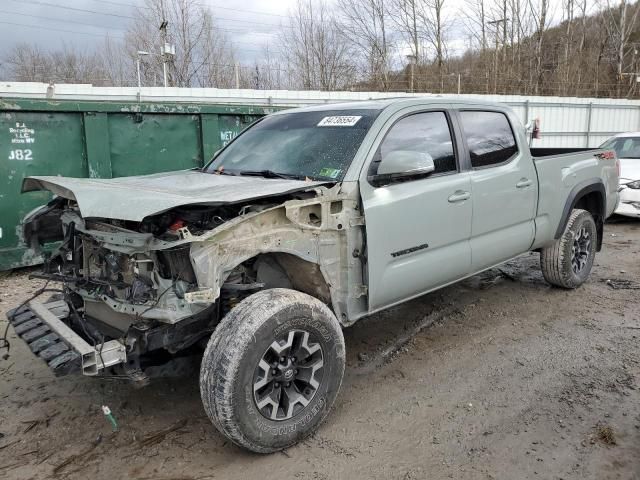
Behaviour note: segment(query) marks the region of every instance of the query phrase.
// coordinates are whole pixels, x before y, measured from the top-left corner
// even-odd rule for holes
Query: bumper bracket
[[[7,313],[7,317],[14,328],[17,335],[28,344],[32,352],[44,360],[58,377],[81,370],[84,375],[94,376],[107,367],[126,362],[126,353],[125,346],[117,340],[111,340],[95,346],[89,344],[63,321],[69,314],[69,309],[65,301],[53,301],[44,304],[34,300],[18,311],[14,310]]]

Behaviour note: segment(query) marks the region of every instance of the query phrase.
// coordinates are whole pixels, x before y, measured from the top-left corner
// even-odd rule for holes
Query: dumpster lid
[[[88,179],[53,176],[35,176],[24,178],[22,192],[41,190],[47,190],[62,197],[77,201],[82,216],[86,218],[95,217],[134,221],[142,221],[145,217],[163,212],[172,208],[188,205],[213,205],[234,203],[306,190],[328,182],[281,179],[269,179],[251,176],[233,176],[204,173],[196,170],[189,170],[111,179]]]

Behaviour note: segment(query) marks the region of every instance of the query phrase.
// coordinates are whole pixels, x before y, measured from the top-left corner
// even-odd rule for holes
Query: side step
[[[29,346],[34,353],[45,361],[57,376],[65,375],[79,370],[85,375],[94,376],[107,367],[126,362],[126,351],[124,345],[116,340],[111,340],[95,346],[90,345],[61,319],[67,318],[69,314],[68,305],[63,301],[56,301],[43,304],[32,300],[28,305],[18,310],[13,310],[7,313],[7,317],[17,333]]]

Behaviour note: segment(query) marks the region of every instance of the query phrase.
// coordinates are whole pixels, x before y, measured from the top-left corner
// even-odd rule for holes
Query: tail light
[[[540,122],[540,118],[536,118],[533,123],[532,136],[533,139],[537,139],[541,138]]]

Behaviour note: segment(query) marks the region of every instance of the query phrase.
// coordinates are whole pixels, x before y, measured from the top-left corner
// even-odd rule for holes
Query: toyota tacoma
[[[237,444],[255,452],[272,452],[291,446],[317,429],[337,397],[345,367],[345,347],[342,329],[367,316],[486,270],[530,250],[539,252],[542,273],[549,284],[572,290],[586,281],[602,242],[604,221],[617,208],[619,165],[614,152],[606,150],[530,150],[528,133],[513,112],[504,105],[430,97],[320,106],[277,112],[254,123],[215,155],[205,168],[116,179],[82,179],[59,177],[27,177],[22,191],[47,190],[55,195],[49,204],[31,213],[24,221],[24,236],[32,246],[60,242],[37,277],[62,282],[62,295],[46,303],[33,299],[8,314],[15,331],[57,374],[79,372],[88,376],[116,375],[145,383],[151,369],[187,353],[200,352],[200,392],[206,413],[219,431]]]

